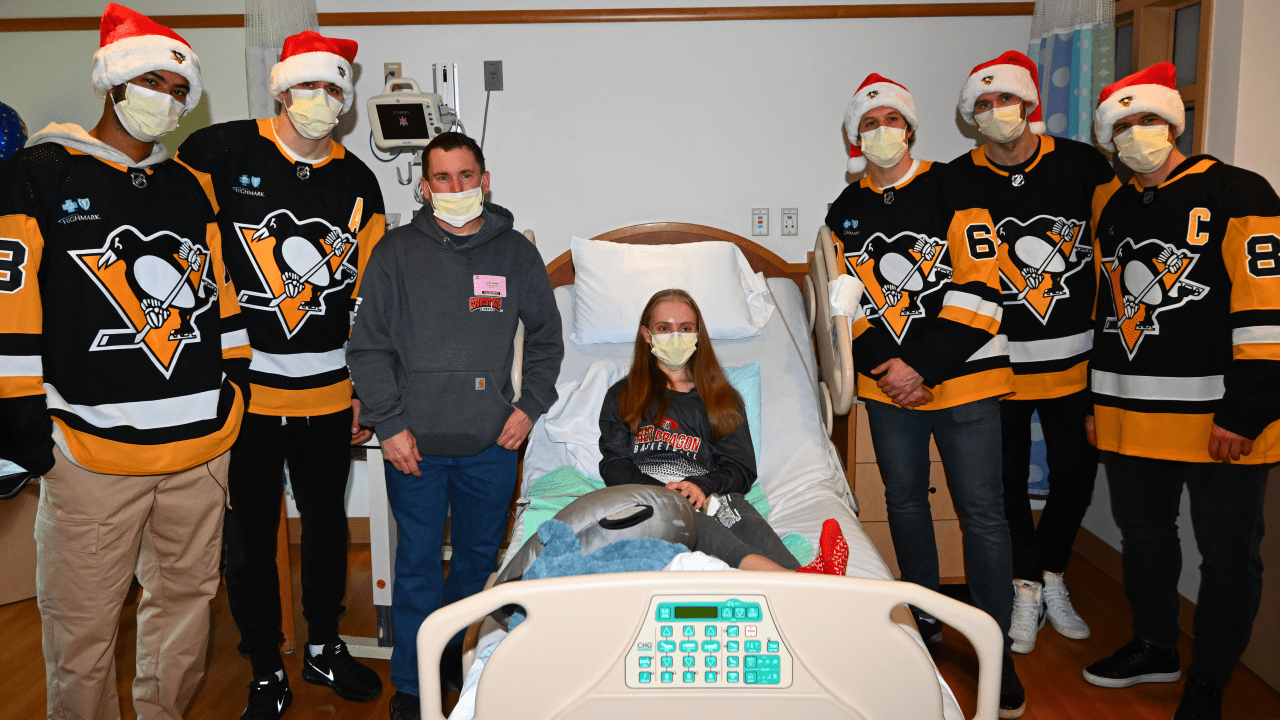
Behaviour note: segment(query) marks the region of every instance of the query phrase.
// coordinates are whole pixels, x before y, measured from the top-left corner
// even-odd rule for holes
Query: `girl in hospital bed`
[[[601,476],[607,486],[638,484],[664,486],[683,495],[693,505],[698,524],[697,550],[720,559],[733,567],[748,570],[793,571],[844,574],[849,549],[834,519],[824,524],[820,557],[803,569],[764,518],[743,498],[756,480],[755,454],[741,398],[728,382],[714,352],[696,301],[684,290],[670,289],[657,292],[648,302],[642,314],[629,375],[610,388],[603,403],[600,420]]]

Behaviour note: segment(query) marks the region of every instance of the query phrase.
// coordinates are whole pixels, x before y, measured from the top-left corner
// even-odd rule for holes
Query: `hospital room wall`
[[[1206,152],[1222,160],[1260,173],[1276,188],[1280,188],[1280,139],[1274,131],[1275,108],[1280,108],[1280,87],[1275,80],[1280,74],[1280,56],[1274,52],[1274,36],[1280,29],[1280,4],[1270,0],[1215,0],[1210,65],[1209,102],[1206,130]],[[1113,516],[1105,468],[1100,465],[1093,502],[1082,525],[1116,550],[1122,550],[1120,530]],[[1183,554],[1183,569],[1179,584],[1180,594],[1193,601],[1197,598],[1201,579],[1199,567],[1202,559],[1193,536],[1188,495],[1184,492],[1179,523]],[[1280,583],[1280,575],[1271,572],[1271,584]],[[1274,530],[1277,518],[1269,518],[1269,529]],[[1272,494],[1280,491],[1273,483]]]
[[[865,74],[876,70],[908,86],[915,94],[922,126],[914,154],[925,159],[948,160],[976,146],[955,111],[955,99],[970,67],[1010,48],[1026,49],[1031,17],[989,17],[638,23],[324,27],[323,31],[356,39],[360,44],[356,108],[339,128],[341,142],[375,169],[390,210],[407,218],[416,207],[409,188],[396,183],[396,169],[405,170],[405,156],[388,165],[372,160],[364,101],[381,91],[382,62],[403,61],[406,75],[429,83],[432,61],[460,63],[462,117],[470,134],[481,135],[485,97],[481,76],[483,60],[503,60],[505,89],[491,95],[485,149],[493,180],[492,200],[514,211],[519,228],[533,228],[548,261],[567,249],[572,235],[588,237],[616,227],[657,220],[694,222],[749,235],[751,207],[770,208],[771,235],[754,239],[793,262],[803,261],[828,207],[848,182],[841,115],[850,96]],[[0,45],[0,63],[9,68],[40,68],[34,73],[11,72],[0,88],[0,100],[15,107],[35,130],[54,119],[92,125],[102,108],[87,88],[91,55],[98,45],[95,31],[8,33]],[[246,115],[242,29],[183,29],[203,61],[207,99],[175,134],[178,141],[196,127]],[[544,7],[617,7],[702,5],[706,2],[490,2],[469,4],[456,0],[431,6],[430,10]],[[158,13],[240,13],[244,5],[234,0],[200,0],[180,5],[169,0],[133,0],[139,11]],[[0,9],[0,15],[96,15],[101,0],[53,0],[30,7]],[[779,215],[781,207],[799,207],[799,235],[782,238]],[[407,0],[379,0],[361,4],[362,11],[423,9]],[[319,11],[351,9],[323,0]],[[778,5],[775,0],[741,5]]]

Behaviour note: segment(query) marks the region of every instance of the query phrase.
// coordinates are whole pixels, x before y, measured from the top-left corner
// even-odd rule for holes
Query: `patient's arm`
[[[712,441],[710,445],[714,470],[703,475],[687,477],[687,481],[696,484],[707,495],[727,493],[736,493],[747,494],[756,478],[755,454],[748,424],[744,421],[734,432]]]

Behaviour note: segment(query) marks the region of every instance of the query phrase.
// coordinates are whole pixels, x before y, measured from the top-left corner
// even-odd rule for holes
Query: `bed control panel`
[[[745,687],[786,688],[792,683],[792,657],[783,643],[764,596],[666,596],[652,597],[646,618],[626,657],[626,685],[637,689],[660,688],[738,688]]]

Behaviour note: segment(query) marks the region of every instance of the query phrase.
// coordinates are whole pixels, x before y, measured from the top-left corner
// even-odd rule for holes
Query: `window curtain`
[[[1042,113],[1050,135],[1089,143],[1093,142],[1092,126],[1093,112],[1102,89],[1115,81],[1115,17],[1114,0],[1036,0],[1027,55],[1038,65]]]
[[[246,42],[245,47],[248,108],[250,118],[263,119],[277,116],[276,102],[269,90],[271,68],[278,62],[284,40],[288,37],[306,30],[319,31],[316,0],[245,0],[245,22]]]

